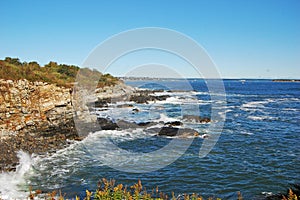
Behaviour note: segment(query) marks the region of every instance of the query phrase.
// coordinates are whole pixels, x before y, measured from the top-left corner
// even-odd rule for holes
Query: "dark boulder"
[[[179,128],[169,127],[162,127],[159,132],[158,135],[161,136],[171,136],[169,137],[177,136],[177,135],[179,132]]]
[[[137,93],[130,96],[130,101],[134,101],[134,102],[142,104],[146,103],[146,104],[150,101],[161,101],[165,100],[171,96],[169,95],[163,95],[157,96],[153,95],[153,94],[158,91],[143,90],[145,91],[138,91]]]
[[[105,118],[97,118],[97,122],[98,122],[102,130],[117,130],[115,129],[119,128],[117,124],[118,123],[116,123],[109,119]]]
[[[127,129],[134,128],[132,129],[139,128],[145,128],[156,125],[158,123],[152,122],[142,122],[138,123],[134,122],[129,122],[124,120],[121,120],[117,121],[117,124],[119,128],[123,129]]]
[[[117,123],[118,127],[122,129],[132,129],[130,128],[134,129],[139,127],[136,123],[123,120],[118,120]]]
[[[98,99],[97,101],[93,102],[87,104],[88,107],[93,107],[97,108],[108,107],[108,103],[111,103],[111,99]]]
[[[131,108],[134,106],[131,104],[121,104],[116,106],[118,107],[116,108]]]
[[[134,108],[133,110],[132,108],[132,113],[134,114],[139,112],[140,110],[138,108]]]
[[[168,126],[172,126],[170,127],[175,126],[181,126],[184,124],[182,122],[178,121],[173,121],[171,122],[167,122],[163,125]]]
[[[155,128],[147,129],[146,132],[153,134],[158,134],[156,135],[161,136],[176,137],[174,136],[181,137],[185,137],[198,136],[199,134],[198,132],[192,129],[186,128],[167,127],[166,127],[161,127],[163,128]]]
[[[140,104],[148,103],[148,102],[150,99],[150,97],[146,95],[147,96],[141,95],[135,95],[137,96],[134,95],[130,97],[130,101],[133,101]]]
[[[175,137],[173,136],[183,137],[198,136],[199,134],[198,132],[192,129],[186,128],[182,128],[166,127],[162,127],[158,134],[160,136],[164,136]]]
[[[137,123],[139,127],[148,127],[153,126],[158,124],[155,122],[139,122],[141,123]]]
[[[183,118],[183,120],[188,121],[200,123],[208,123],[212,120],[211,119],[207,117],[203,117],[192,115],[184,115]]]
[[[154,135],[158,135],[158,134],[161,129],[162,128],[155,127],[157,128],[153,128],[145,129],[144,131],[149,134]]]
[[[170,95],[162,95],[160,96],[152,96],[155,100],[162,101],[163,101],[170,97]]]

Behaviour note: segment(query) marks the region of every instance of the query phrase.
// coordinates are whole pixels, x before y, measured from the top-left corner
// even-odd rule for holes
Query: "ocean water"
[[[196,129],[201,135],[193,139],[177,138],[179,142],[172,151],[162,152],[152,161],[150,157],[141,158],[137,156],[128,158],[126,152],[137,153],[149,153],[157,151],[172,142],[174,138],[162,137],[155,137],[140,128],[133,128],[123,131],[99,131],[91,134],[83,141],[75,142],[67,148],[50,155],[36,156],[29,157],[25,152],[19,152],[20,162],[17,172],[0,174],[0,195],[3,199],[16,198],[24,198],[28,193],[29,186],[46,191],[59,189],[70,197],[84,195],[86,189],[96,189],[97,183],[102,177],[116,179],[120,183],[130,186],[140,180],[149,191],[157,186],[162,191],[169,194],[173,191],[177,195],[184,193],[197,193],[206,197],[215,196],[225,199],[236,199],[237,192],[241,191],[245,199],[262,199],[266,194],[282,192],[292,183],[300,183],[300,83],[292,82],[273,82],[269,80],[224,80],[225,93],[221,93],[209,91],[204,80],[191,79],[187,82],[182,80],[128,81],[127,84],[140,88],[153,89],[163,89],[155,95],[167,94],[171,96],[163,101],[148,102],[150,104],[133,104],[140,112],[134,112],[131,107],[118,108],[114,103],[106,110],[95,109],[94,114],[116,120],[121,119],[138,122],[153,122],[182,120],[182,116],[189,114],[210,117],[214,105],[224,116],[224,124],[221,135],[213,148],[207,156],[199,158],[199,149],[204,142],[203,135],[210,134],[209,127],[213,122],[206,124],[201,124],[190,121],[183,121],[184,127]],[[154,170],[158,166],[179,152],[181,145],[187,141],[192,141],[187,150],[177,159],[165,167]],[[134,163],[140,163],[143,169],[149,169],[149,172],[139,173],[134,173]],[[218,102],[211,96],[221,96],[226,102]],[[120,148],[110,147],[111,143]]]

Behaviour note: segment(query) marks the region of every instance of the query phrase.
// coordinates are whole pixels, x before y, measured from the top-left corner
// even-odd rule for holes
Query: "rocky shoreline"
[[[116,85],[97,89],[94,101],[88,101],[78,116],[78,109],[74,110],[74,95],[71,89],[62,87],[58,87],[52,84],[40,82],[30,82],[26,80],[13,81],[0,79],[0,147],[0,171],[10,171],[15,170],[18,163],[17,152],[21,150],[25,151],[31,154],[41,154],[54,152],[69,145],[72,140],[82,140],[87,133],[103,130],[123,130],[131,128],[144,128],[146,132],[154,134],[158,136],[167,136],[171,137],[176,136],[180,137],[193,136],[199,136],[198,132],[192,129],[182,128],[182,122],[178,121],[170,122],[158,122],[136,123],[123,120],[116,121],[106,118],[91,118],[89,112],[94,108],[106,108],[112,103],[119,101],[129,101],[141,104],[146,104],[152,101],[159,101],[168,99],[169,95],[153,95],[158,91],[138,90],[128,86],[121,82]],[[198,123],[206,123],[210,122],[210,118],[203,118],[196,116],[183,116],[183,120],[187,120],[194,121]],[[139,111],[131,105],[119,105],[122,106],[131,106],[134,113]],[[162,128],[148,128],[159,123]]]
[[[70,88],[58,87],[56,85],[43,82],[30,82],[26,80],[20,80],[16,81],[0,79],[0,147],[0,171],[13,171],[18,163],[17,153],[20,149],[29,153],[42,154],[48,152],[52,152],[65,147],[71,142],[68,140],[81,140],[76,129],[74,120],[75,112],[72,103],[72,91]],[[121,82],[119,84],[109,87],[105,87],[99,93],[99,98],[105,97],[114,97],[115,94],[124,95],[129,88]],[[82,127],[91,127],[91,122],[86,120],[81,120]]]

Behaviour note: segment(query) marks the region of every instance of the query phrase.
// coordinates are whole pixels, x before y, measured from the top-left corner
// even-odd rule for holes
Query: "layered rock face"
[[[67,139],[77,139],[77,134],[73,119],[73,112],[70,89],[56,86],[55,85],[41,82],[30,82],[26,80],[10,81],[12,80],[0,80],[0,167],[0,171],[5,170],[14,170],[18,162],[16,154],[20,149],[30,153],[35,153],[37,154],[56,150],[65,147],[68,143]]]
[[[37,134],[41,136],[52,136],[58,132],[64,134],[68,137],[76,137],[73,116],[79,117],[83,123],[89,123],[96,120],[89,120],[90,116],[88,105],[93,101],[98,101],[106,103],[118,101],[121,101],[128,98],[135,90],[121,82],[113,86],[99,88],[92,94],[82,94],[86,91],[78,91],[74,95],[71,88],[58,87],[55,85],[42,82],[30,82],[26,80],[20,80],[16,81],[0,79],[0,138],[4,138],[12,134],[20,133]],[[74,111],[74,107],[76,108],[76,112]],[[91,106],[94,106],[93,102]]]
[[[77,91],[80,97],[76,99],[76,95],[70,88],[58,87],[56,85],[42,82],[30,82],[26,80],[20,80],[16,81],[0,79],[0,170],[14,170],[18,162],[16,154],[19,150],[23,150],[27,152],[36,154],[54,151],[65,147],[69,144],[67,139],[81,139],[82,135],[78,136],[78,131],[87,133],[98,130],[100,126],[95,126],[95,123],[98,123],[96,116],[91,116],[88,105],[93,98],[99,101],[103,101],[108,103],[114,98],[121,100],[134,91],[132,88],[120,82],[120,83],[113,86],[98,89],[92,95],[83,91]],[[75,127],[75,120],[77,124]]]
[[[41,133],[45,131],[57,127],[63,128],[63,124],[69,124],[73,117],[73,112],[71,98],[71,93],[70,89],[56,86],[55,85],[41,82],[35,82],[33,83],[26,80],[10,81],[12,80],[0,80],[0,136],[5,137],[5,134],[17,132],[28,133],[40,131]]]

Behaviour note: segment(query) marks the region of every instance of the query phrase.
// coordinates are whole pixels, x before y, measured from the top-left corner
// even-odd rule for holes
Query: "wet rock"
[[[144,104],[148,104],[150,100],[151,101],[161,101],[165,100],[171,96],[167,95],[163,95],[157,96],[152,94],[158,91],[144,90],[138,90],[138,91],[130,96],[130,101],[133,101],[137,103]]]
[[[110,99],[98,99],[98,100],[92,103],[90,103],[89,102],[88,107],[95,107],[97,108],[108,107],[108,103],[112,102],[111,101]]]
[[[145,96],[139,95],[141,96],[132,96],[130,97],[130,101],[133,101],[140,104],[149,103],[147,102],[151,99],[150,98],[149,96]]]
[[[124,120],[119,120],[118,122],[117,120],[117,124],[119,128],[124,129],[134,129],[139,127],[139,125],[133,122],[129,122]]]
[[[139,112],[140,110],[138,108],[134,108],[133,110],[132,108],[132,113],[134,114]]]
[[[134,106],[131,104],[121,104],[116,106],[118,107],[116,108],[131,108]]]
[[[139,122],[141,123],[137,123],[139,127],[149,127],[159,124],[155,122]]]
[[[198,136],[199,134],[196,130],[187,128],[168,127],[163,127],[161,128],[153,128],[145,130],[147,132],[151,134],[157,134],[157,136],[161,136],[176,137],[191,137]]]
[[[68,137],[66,135],[59,133],[53,134],[48,137],[43,136],[39,131],[35,133],[27,134],[20,133],[16,135],[12,135],[9,137],[0,140],[0,147],[1,145],[0,152],[0,171],[10,171],[15,170],[18,163],[19,162],[16,154],[20,149],[31,154],[33,153],[38,154],[42,154],[46,152],[54,152],[59,149],[66,147],[68,145],[67,142]]]
[[[208,123],[212,120],[211,119],[207,117],[203,117],[192,115],[184,115],[183,118],[183,120],[188,121],[199,123]]]
[[[181,126],[184,124],[182,122],[178,121],[173,121],[171,122],[167,122],[163,125],[168,126],[172,126],[170,127],[175,126]]]
[[[162,95],[160,96],[155,96],[155,99],[159,101],[163,101],[170,97],[170,95]]]
[[[102,88],[97,88],[95,94],[99,99],[103,99],[108,98],[112,100],[112,101],[109,102],[114,102],[125,101],[129,100],[129,96],[135,92],[135,89],[131,87],[124,84],[125,83],[120,82],[120,83],[113,86],[106,86]]]
[[[118,123],[116,123],[109,119],[105,118],[97,118],[97,122],[98,122],[102,130],[117,130],[115,129],[119,128],[117,124]]]
[[[118,119],[117,124],[120,129],[130,129],[141,128],[145,128],[156,125],[158,123],[152,122],[142,122],[138,123],[134,122],[130,122],[123,120],[119,120]]]
[[[158,135],[161,136],[168,136],[172,137],[177,136],[177,135],[179,132],[179,128],[169,127],[162,127],[159,132]]]
[[[89,122],[89,123],[81,121],[77,121],[76,124],[76,130],[79,138],[83,138],[82,139],[88,135],[89,133],[98,131],[103,130],[98,122]]]
[[[180,128],[168,127],[164,127],[159,131],[158,135],[161,136],[167,136],[172,137],[176,136],[179,137],[183,137],[198,136],[199,134],[198,132],[192,129],[186,128]]]

